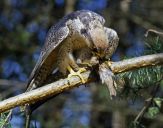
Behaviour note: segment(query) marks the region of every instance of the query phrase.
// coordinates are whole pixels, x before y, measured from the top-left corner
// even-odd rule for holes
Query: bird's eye
[[[85,34],[87,32],[86,29],[81,29],[81,34]]]

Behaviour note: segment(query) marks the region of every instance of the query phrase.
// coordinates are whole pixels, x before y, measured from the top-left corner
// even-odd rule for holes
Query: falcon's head
[[[91,11],[86,10],[82,10],[80,11],[76,11],[81,15],[78,15],[81,22],[84,24],[85,27],[86,28],[82,29],[82,34],[86,35],[87,38],[92,42],[93,46],[93,48],[91,44],[89,46],[94,49],[93,50],[95,54],[102,58],[106,57],[106,56],[110,58],[116,49],[118,44],[119,39],[117,33],[112,29],[104,27],[105,19],[100,15]],[[84,30],[86,31],[83,31]]]
[[[92,24],[90,26],[89,34],[92,40],[94,46],[93,47],[93,52],[98,56],[101,58],[110,58],[115,51],[118,45],[119,38],[118,37],[117,33],[112,29],[104,27],[103,26],[100,22],[92,22]]]

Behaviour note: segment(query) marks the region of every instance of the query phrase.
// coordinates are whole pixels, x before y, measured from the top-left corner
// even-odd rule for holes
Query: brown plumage
[[[80,10],[82,11],[77,11],[70,14],[62,18],[58,23],[51,27],[46,37],[45,44],[42,50],[39,58],[31,74],[28,83],[26,92],[34,89],[42,85],[49,75],[52,74],[53,70],[58,70],[64,75],[68,74],[68,72],[70,68],[75,71],[81,70],[77,63],[77,59],[78,60],[82,63],[83,61],[88,60],[93,56],[92,52],[96,52],[99,57],[105,57],[106,55],[110,57],[116,49],[116,48],[118,44],[118,37],[115,31],[111,29],[104,27],[104,25],[105,21],[103,17],[91,11],[85,10]]]

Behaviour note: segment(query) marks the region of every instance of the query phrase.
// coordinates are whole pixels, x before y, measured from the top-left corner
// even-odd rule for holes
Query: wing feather
[[[51,27],[47,34],[47,35],[43,49],[42,49],[38,60],[29,78],[28,84],[30,84],[30,83],[35,76],[39,71],[39,70],[42,66],[48,57],[52,52],[53,50],[57,49],[57,48],[62,42],[69,34],[69,29],[64,22],[60,21],[62,22],[57,22],[59,23]]]

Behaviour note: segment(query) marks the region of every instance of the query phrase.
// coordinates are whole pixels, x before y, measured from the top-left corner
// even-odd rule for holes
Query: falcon
[[[85,82],[80,73],[85,71],[85,68],[78,65],[84,63],[91,63],[92,58],[95,56],[99,58],[109,57],[109,59],[117,48],[119,39],[116,32],[112,29],[108,28],[104,26],[105,21],[103,17],[96,13],[88,10],[81,10],[69,14],[64,17],[57,23],[51,27],[47,34],[44,45],[41,51],[40,56],[30,76],[28,83],[27,90],[25,91],[30,91],[41,86],[50,74],[55,70],[57,70],[65,76],[68,75],[68,79],[69,78],[74,75],[78,76],[81,80],[82,83],[86,83]]]

